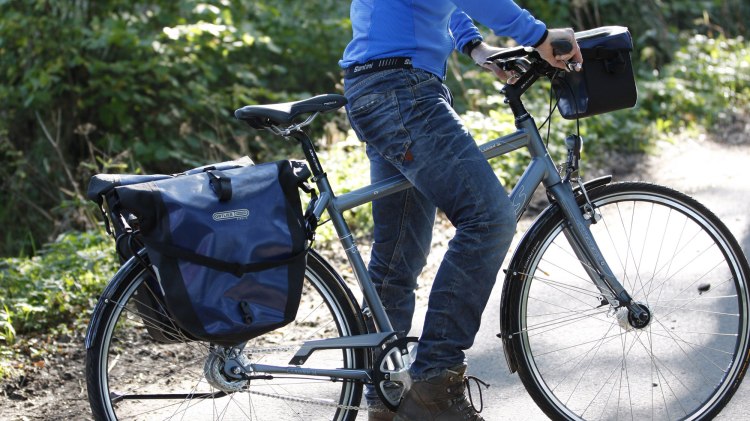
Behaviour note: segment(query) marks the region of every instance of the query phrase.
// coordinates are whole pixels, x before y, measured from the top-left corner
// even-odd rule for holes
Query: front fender
[[[524,275],[520,272],[523,265],[523,258],[531,252],[530,247],[534,246],[532,239],[535,239],[544,224],[542,222],[547,220],[561,210],[556,202],[552,202],[549,206],[543,210],[525,234],[515,251],[508,267],[505,272],[505,280],[503,286],[500,308],[500,337],[503,343],[503,348],[510,373],[517,372],[517,360],[512,342],[512,338],[514,334],[511,324],[511,300],[515,295],[512,289],[524,282]],[[612,179],[611,174],[583,183],[587,192],[610,183]],[[580,205],[586,199],[578,186],[573,191]]]

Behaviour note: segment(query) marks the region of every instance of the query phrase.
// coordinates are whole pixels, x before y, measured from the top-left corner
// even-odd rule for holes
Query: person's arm
[[[512,37],[518,44],[526,46],[532,46],[538,42],[545,33],[546,25],[532,16],[527,10],[521,8],[512,0],[451,0],[465,14],[474,18],[491,29],[496,35]]]
[[[499,79],[508,80],[509,75],[498,68],[493,64],[486,64],[486,58],[502,50],[484,43],[470,17],[473,9],[481,17],[480,22],[488,26],[498,35],[512,37],[518,44],[534,47],[539,53],[541,57],[554,66],[567,71],[565,62],[570,60],[583,64],[583,59],[575,38],[574,32],[571,28],[557,29],[548,29],[544,23],[536,19],[527,11],[521,8],[511,0],[452,0],[458,7],[451,18],[451,29],[456,39],[456,48],[468,55],[479,65],[493,71]],[[551,41],[566,38],[573,46],[573,50],[567,54],[555,56],[551,46]],[[475,32],[474,36],[471,27]],[[581,69],[580,65],[577,70]]]
[[[451,16],[450,21],[450,28],[455,40],[455,49],[458,51],[470,56],[470,49],[474,48],[483,41],[483,37],[481,36],[480,32],[468,15],[460,9],[457,8]]]

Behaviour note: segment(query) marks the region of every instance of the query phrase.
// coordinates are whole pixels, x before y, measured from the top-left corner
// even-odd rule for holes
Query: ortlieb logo
[[[247,219],[249,215],[249,209],[237,209],[235,210],[231,210],[213,213],[213,220],[216,221],[235,220],[233,219],[240,220]]]

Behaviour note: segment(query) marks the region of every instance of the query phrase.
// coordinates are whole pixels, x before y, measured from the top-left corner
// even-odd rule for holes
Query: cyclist
[[[349,121],[359,138],[365,142],[373,183],[401,172],[415,187],[373,202],[374,242],[368,269],[395,330],[409,332],[415,304],[416,278],[423,269],[430,248],[432,227],[439,207],[457,229],[434,280],[417,355],[409,371],[414,382],[400,404],[398,415],[386,411],[372,387],[366,391],[370,420],[448,420],[481,419],[464,394],[465,352],[472,344],[494,282],[515,231],[515,217],[506,192],[452,107],[452,95],[444,84],[447,58],[454,48],[468,55],[478,64],[494,72],[499,78],[513,82],[515,77],[484,61],[499,49],[486,44],[469,16],[473,16],[499,35],[510,36],[520,44],[534,47],[549,64],[564,69],[566,59],[583,63],[572,29],[551,29],[510,0],[352,0],[351,11],[353,34],[340,62],[344,72]],[[570,53],[555,58],[550,42],[557,39],[568,39],[574,47]]]

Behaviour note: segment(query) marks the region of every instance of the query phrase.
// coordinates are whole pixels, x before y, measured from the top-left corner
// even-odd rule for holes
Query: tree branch
[[[61,110],[58,108],[57,119],[57,139],[53,139],[49,131],[43,121],[38,111],[35,111],[35,115],[44,133],[46,138],[52,146],[58,156],[61,163],[75,194],[77,199],[84,199],[66,161],[59,145],[59,141],[61,136],[61,128],[62,124],[61,119]]]

